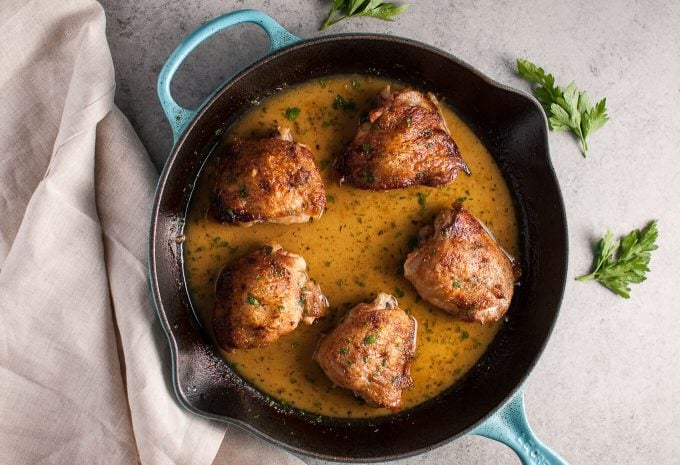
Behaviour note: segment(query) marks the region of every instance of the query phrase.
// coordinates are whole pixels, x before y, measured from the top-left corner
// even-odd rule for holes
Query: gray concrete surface
[[[611,122],[591,138],[591,153],[587,160],[581,156],[574,138],[564,133],[551,133],[552,159],[564,194],[570,229],[570,270],[562,311],[549,346],[526,384],[526,398],[530,421],[538,435],[573,464],[680,464],[680,306],[675,299],[680,247],[674,232],[680,230],[680,111],[680,3],[669,1],[491,1],[433,1],[419,1],[393,24],[370,19],[349,20],[328,32],[370,31],[409,37],[438,47],[459,57],[501,82],[526,91],[527,85],[517,77],[512,66],[515,57],[527,57],[555,73],[562,84],[574,80],[593,97],[607,96]],[[171,131],[163,116],[155,94],[156,79],[163,62],[182,38],[204,21],[237,8],[258,8],[270,14],[293,33],[304,38],[320,34],[317,30],[330,1],[242,0],[103,0],[118,86],[116,101],[130,119],[159,168],[171,147]],[[609,228],[619,235],[646,224],[652,217],[660,220],[659,250],[653,254],[649,279],[633,289],[631,300],[623,300],[597,284],[575,282],[572,278],[589,270],[594,242]],[[193,55],[180,72],[173,88],[179,101],[194,107],[221,81],[265,52],[265,36],[253,26],[240,26],[208,42]],[[398,464],[516,464],[520,461],[502,445],[477,437],[467,437]]]

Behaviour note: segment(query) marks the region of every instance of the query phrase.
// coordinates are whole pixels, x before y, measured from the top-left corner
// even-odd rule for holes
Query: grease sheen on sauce
[[[218,224],[206,215],[217,159],[209,160],[198,181],[187,219],[185,247],[185,267],[193,305],[206,328],[211,333],[215,278],[223,266],[267,243],[278,242],[287,250],[302,255],[307,262],[309,275],[318,282],[330,302],[329,315],[310,326],[302,324],[294,331],[267,348],[236,351],[222,354],[244,379],[280,402],[312,413],[337,417],[369,417],[390,414],[390,410],[370,407],[347,390],[334,386],[311,358],[320,334],[331,329],[348,309],[360,302],[372,300],[380,291],[397,296],[400,307],[415,317],[418,323],[416,358],[411,369],[414,386],[402,394],[403,409],[410,408],[437,395],[460,379],[480,358],[500,328],[501,323],[486,326],[458,321],[448,314],[425,303],[403,276],[402,264],[421,225],[430,223],[436,213],[458,199],[488,226],[502,246],[514,256],[518,254],[518,234],[514,211],[508,189],[489,153],[472,131],[443,103],[443,112],[451,132],[472,172],[472,177],[461,172],[453,183],[440,189],[419,186],[383,192],[366,191],[338,184],[332,165],[334,158],[341,154],[357,128],[360,116],[371,108],[376,95],[387,83],[398,89],[402,85],[376,77],[361,75],[343,75],[312,81],[286,89],[258,103],[227,131],[224,138],[265,136],[278,126],[290,126],[295,141],[309,145],[325,182],[328,198],[327,210],[319,221],[290,225],[257,224],[250,228]],[[290,118],[292,107],[301,109],[293,121],[286,118],[286,110]],[[339,95],[346,105],[334,105]],[[347,109],[347,102],[354,102],[356,109]]]

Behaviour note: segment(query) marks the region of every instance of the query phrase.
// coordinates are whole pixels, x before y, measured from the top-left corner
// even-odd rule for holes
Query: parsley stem
[[[322,25],[320,29],[320,30],[324,30],[340,21],[342,18],[338,19],[337,21],[333,22],[333,20],[337,14],[338,10],[333,6],[328,16]]]
[[[579,135],[581,141],[582,149],[582,154],[585,159],[587,156],[588,149],[588,145],[586,139],[583,135]]]
[[[580,276],[575,278],[575,280],[580,281],[587,281],[595,279],[596,274],[595,272]]]
[[[324,30],[340,21],[342,18],[339,20],[333,23],[330,15],[323,24],[320,30]]]

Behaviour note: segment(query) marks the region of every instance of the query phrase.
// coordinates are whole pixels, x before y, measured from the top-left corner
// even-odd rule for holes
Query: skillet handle
[[[523,465],[569,465],[566,461],[539,440],[529,426],[524,405],[524,396],[521,390],[507,403],[482,424],[472,431],[472,434],[483,436],[503,443],[513,449],[520,459]]]
[[[269,53],[300,41],[300,38],[290,33],[269,16],[257,10],[244,9],[225,14],[204,24],[195,30],[185,39],[179,45],[170,56],[164,65],[158,78],[157,91],[163,110],[172,128],[173,134],[173,143],[176,143],[179,137],[190,122],[196,115],[199,109],[190,110],[182,107],[173,99],[170,88],[171,82],[176,72],[187,57],[197,46],[215,34],[231,26],[243,23],[254,23],[261,27],[266,33],[270,42]]]

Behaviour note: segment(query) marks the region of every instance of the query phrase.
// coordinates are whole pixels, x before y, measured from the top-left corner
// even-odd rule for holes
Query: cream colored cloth
[[[147,280],[146,250],[149,218],[157,174],[128,121],[113,104],[115,84],[112,62],[105,35],[105,17],[99,4],[89,0],[3,0],[0,4],[0,302],[0,464],[211,464],[220,450],[219,463],[293,463],[299,460],[235,428],[198,418],[184,411],[175,401],[169,381],[169,354],[166,340],[156,320]]]

